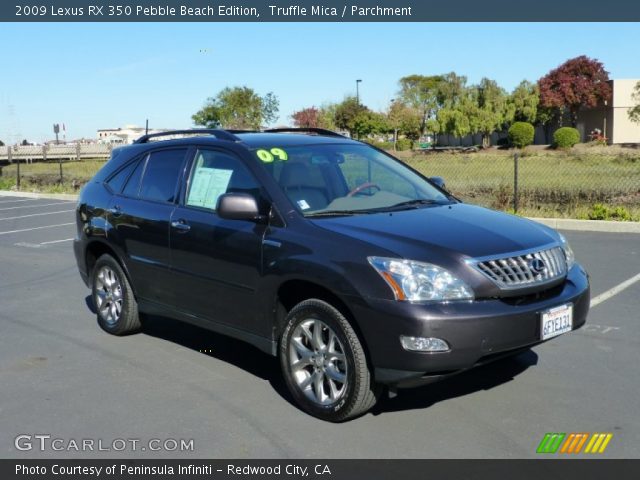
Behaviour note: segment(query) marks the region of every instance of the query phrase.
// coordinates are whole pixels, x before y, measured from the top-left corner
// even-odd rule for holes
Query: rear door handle
[[[181,232],[187,232],[189,231],[191,227],[187,224],[185,220],[181,219],[180,220],[174,221],[171,222],[171,227]]]
[[[121,215],[122,213],[121,207],[118,205],[116,205],[109,209],[109,212],[115,217],[117,217]]]

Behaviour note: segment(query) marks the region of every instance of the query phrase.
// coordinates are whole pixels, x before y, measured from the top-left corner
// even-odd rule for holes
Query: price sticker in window
[[[265,163],[272,163],[276,159],[283,161],[288,160],[288,155],[286,151],[280,148],[271,148],[270,150],[262,149],[257,150],[256,154],[261,161]]]

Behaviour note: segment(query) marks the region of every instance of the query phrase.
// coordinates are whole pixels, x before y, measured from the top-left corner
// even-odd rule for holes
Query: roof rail
[[[344,138],[344,136],[336,132],[327,129],[319,128],[305,127],[300,128],[277,128],[264,130],[265,133],[285,133],[289,132],[294,133],[298,132],[301,133],[314,133],[318,135],[337,137],[341,137]]]
[[[148,134],[142,136],[133,142],[136,144],[140,144],[147,143],[152,138],[166,136],[185,134],[205,134],[214,136],[219,139],[235,142],[241,141],[242,140],[228,131],[217,129],[190,129],[186,130],[174,130],[163,132]]]

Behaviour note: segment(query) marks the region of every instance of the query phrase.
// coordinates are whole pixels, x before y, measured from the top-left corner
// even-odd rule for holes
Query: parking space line
[[[606,291],[592,299],[590,306],[592,308],[616,295],[632,285],[640,281],[640,273],[633,277]]]
[[[0,221],[7,220],[11,220],[24,218],[40,216],[63,213],[73,212],[75,210],[62,210],[64,211],[59,211],[42,213],[32,214],[20,216],[10,217],[4,218],[0,218]]]
[[[0,211],[19,209],[26,208],[33,208],[49,206],[56,205],[66,205],[76,203],[74,202],[56,202],[58,203],[54,203],[35,205],[22,206],[8,207],[0,208]]]
[[[30,201],[34,201],[39,199],[36,198],[28,198],[30,199],[11,200],[0,200],[0,204],[11,203],[25,202]]]
[[[74,238],[69,238],[67,239],[58,240],[43,242],[41,242],[40,245],[44,245],[60,243],[74,240]]]
[[[71,222],[69,223],[59,224],[55,225],[51,225],[35,227],[10,231],[0,232],[0,235],[3,235],[17,233],[35,230],[51,228],[63,226],[75,225],[75,222]]]

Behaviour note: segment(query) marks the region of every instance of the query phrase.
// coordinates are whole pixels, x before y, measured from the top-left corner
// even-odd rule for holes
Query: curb
[[[528,217],[529,219],[546,225],[555,229],[564,230],[587,231],[613,233],[640,233],[640,222],[624,222],[597,220],[586,220],[555,218],[538,218]]]
[[[73,194],[65,194],[43,193],[24,192],[18,191],[6,191],[0,190],[0,197],[4,196],[9,197],[21,197],[25,198],[46,199],[51,199],[66,200],[77,201],[79,195]]]
[[[585,220],[558,218],[547,218],[525,217],[533,221],[561,230],[587,231],[613,233],[640,233],[640,222],[622,222],[598,220]],[[0,191],[0,197],[4,196],[9,197],[18,197],[42,199],[51,199],[77,201],[79,195],[71,194],[55,194],[26,192],[6,191]]]

